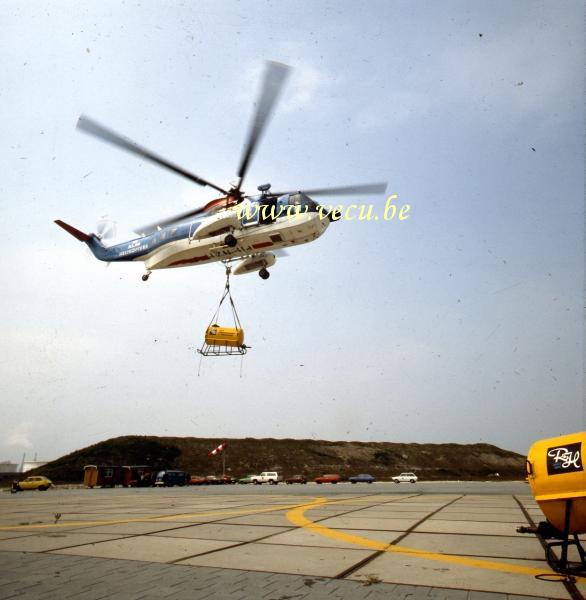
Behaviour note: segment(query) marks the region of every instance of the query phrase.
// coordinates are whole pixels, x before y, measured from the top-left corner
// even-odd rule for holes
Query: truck
[[[270,472],[266,471],[261,473],[260,475],[254,475],[250,477],[252,483],[256,485],[260,485],[263,483],[268,483],[272,485],[278,484],[281,479],[277,472]]]
[[[184,471],[176,470],[169,470],[165,471],[161,471],[157,474],[153,485],[157,487],[168,487],[189,485],[190,475]]]

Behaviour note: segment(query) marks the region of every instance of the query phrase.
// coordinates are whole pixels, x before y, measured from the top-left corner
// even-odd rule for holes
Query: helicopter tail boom
[[[108,260],[107,251],[106,249],[95,234],[87,234],[60,220],[54,220],[56,224],[78,240],[87,244],[95,257],[100,260],[106,261]]]

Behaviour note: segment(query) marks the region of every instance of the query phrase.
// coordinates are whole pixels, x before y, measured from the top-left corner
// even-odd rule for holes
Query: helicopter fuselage
[[[331,221],[317,203],[305,195],[300,193],[268,199],[264,196],[249,198],[242,204],[228,208],[216,213],[215,218],[221,229],[224,220],[236,225],[223,229],[218,234],[200,236],[199,232],[205,227],[209,217],[160,228],[146,235],[111,246],[104,246],[97,235],[91,234],[84,240],[98,259],[107,262],[143,262],[148,272],[159,269],[191,266],[219,261],[234,261],[310,242],[322,236]],[[233,245],[226,245],[226,237],[228,233],[236,239]]]

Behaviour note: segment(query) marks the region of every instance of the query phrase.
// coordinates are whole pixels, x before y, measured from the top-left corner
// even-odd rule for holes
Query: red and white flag
[[[209,452],[208,451],[208,456],[219,454],[227,447],[227,443],[223,442],[218,446],[218,447],[213,450]]]

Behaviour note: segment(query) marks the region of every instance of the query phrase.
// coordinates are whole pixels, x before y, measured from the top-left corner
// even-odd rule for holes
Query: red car
[[[206,476],[206,484],[209,485],[219,485],[224,483],[224,481],[220,478],[219,478],[214,475],[208,475],[210,476]]]
[[[191,475],[189,483],[189,485],[206,485],[207,481],[205,477],[201,476]]]
[[[285,481],[286,484],[293,484],[297,483],[301,484],[305,484],[307,483],[307,479],[305,476],[301,475],[294,475],[294,476],[287,478]]]
[[[314,479],[315,483],[319,484],[326,483],[336,484],[341,481],[342,481],[342,477],[338,474],[326,474],[321,476]]]

